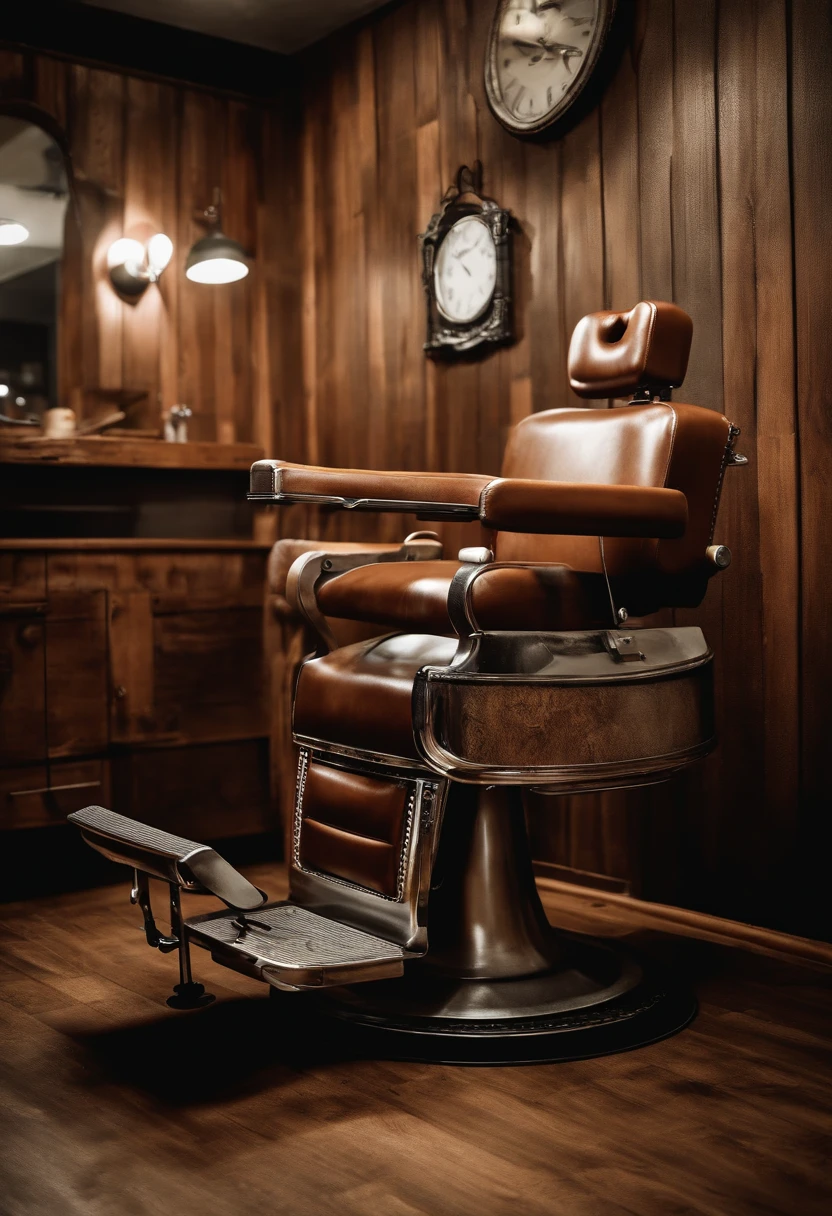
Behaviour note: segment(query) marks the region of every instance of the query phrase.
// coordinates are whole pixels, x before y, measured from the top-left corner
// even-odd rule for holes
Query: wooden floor
[[[284,1214],[471,1216],[586,1216],[771,1213],[805,1216],[831,1212],[829,1057],[830,973],[699,942],[630,931],[624,911],[614,923],[615,933],[676,964],[691,978],[702,1004],[696,1023],[671,1040],[627,1054],[565,1065],[475,1068],[345,1060],[325,1050],[302,1054],[282,1036],[262,986],[218,967],[196,950],[198,972],[220,999],[201,1014],[174,1014],[164,1005],[176,962],[146,948],[125,886],[0,907],[0,1079],[0,1212],[5,1216],[136,1216]],[[547,895],[547,908],[560,923],[591,929],[594,910],[583,900]],[[283,894],[280,871],[263,868],[248,871],[271,895]],[[610,933],[609,911],[599,897],[597,913]],[[192,898],[186,908],[193,913],[211,902]]]

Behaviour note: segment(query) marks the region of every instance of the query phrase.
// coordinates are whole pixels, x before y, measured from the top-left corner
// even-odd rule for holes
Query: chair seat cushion
[[[428,635],[401,634],[342,647],[325,656],[309,660],[301,667],[294,706],[294,730],[297,735],[391,756],[419,759],[412,730],[411,696],[416,673],[425,665],[447,665],[455,654],[456,642],[449,638]]]
[[[347,572],[322,584],[317,594],[318,604],[325,616],[380,624],[387,627],[436,634],[453,633],[447,607],[450,584],[461,563],[450,561],[372,563]],[[600,608],[592,602],[598,598],[597,578],[576,573],[565,565],[553,564],[534,568],[500,567],[485,571],[474,584],[472,603],[477,622],[485,630],[547,630],[589,628],[606,608],[602,598]]]

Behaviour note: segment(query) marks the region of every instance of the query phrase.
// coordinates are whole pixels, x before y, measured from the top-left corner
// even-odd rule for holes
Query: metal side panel
[[[329,987],[400,976],[409,953],[399,946],[293,904],[285,902],[261,909],[243,920],[232,914],[221,912],[193,918],[186,922],[189,940],[209,951],[216,962],[285,990]]]

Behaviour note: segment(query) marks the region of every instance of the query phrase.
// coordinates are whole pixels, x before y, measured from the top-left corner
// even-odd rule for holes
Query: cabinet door
[[[106,611],[106,592],[99,591],[55,592],[49,595],[46,619],[46,696],[48,753],[51,758],[85,755],[107,748],[109,738]]]
[[[6,602],[0,605],[0,764],[14,764],[45,760],[47,749],[45,691],[45,603]]]
[[[200,841],[277,831],[278,825],[271,811],[268,776],[268,744],[266,740],[252,740],[180,747],[125,749],[112,759],[112,806],[116,811],[167,831]]]
[[[269,732],[264,693],[263,605],[173,600],[136,591],[111,594],[108,618],[111,677],[111,739],[126,743],[171,743],[184,744],[265,736]]]
[[[264,694],[263,605],[215,607],[194,605],[189,611],[165,611],[160,603],[154,617],[155,711],[160,730],[182,742],[254,738],[268,733]]]
[[[148,591],[121,591],[108,594],[108,640],[110,667],[110,731],[113,742],[132,742],[155,738],[159,733],[154,713],[154,667],[152,597]]]

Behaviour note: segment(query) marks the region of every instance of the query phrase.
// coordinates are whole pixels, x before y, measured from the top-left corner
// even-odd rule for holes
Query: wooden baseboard
[[[631,894],[629,882],[625,879],[583,870],[554,863],[534,860],[533,869],[536,878],[551,880],[563,883],[571,887],[576,886],[600,891],[627,895]]]
[[[537,876],[537,884],[545,903],[555,900],[580,904],[580,911],[600,921],[615,919],[633,928],[651,929],[740,948],[793,962],[798,961],[824,967],[832,967],[832,944],[796,936],[687,909],[643,901],[629,895],[581,887],[573,883]]]

